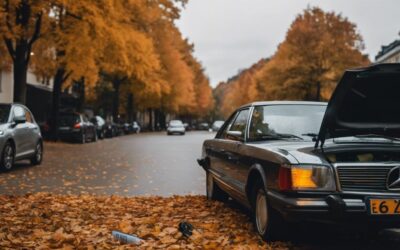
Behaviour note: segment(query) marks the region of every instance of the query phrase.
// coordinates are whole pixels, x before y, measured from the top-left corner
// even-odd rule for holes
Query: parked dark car
[[[328,104],[315,102],[259,102],[246,105],[235,111],[225,123],[214,139],[204,141],[202,157],[198,161],[207,173],[207,198],[212,199],[225,200],[228,195],[247,206],[254,214],[255,227],[264,240],[277,239],[288,231],[288,222],[299,222],[308,221],[357,226],[373,232],[383,228],[400,227],[400,64],[383,64],[360,69],[346,71]]]
[[[108,138],[110,138],[114,137],[118,135],[118,127],[116,123],[109,121],[107,121],[106,124],[106,132],[105,136]]]
[[[43,146],[41,133],[38,125],[29,109],[23,105],[17,104],[0,104],[0,148],[1,152],[0,159],[0,169],[7,171],[12,169],[15,161],[29,159],[32,165],[37,165],[41,164],[43,156]]]
[[[83,143],[90,141],[97,141],[97,134],[95,125],[89,121],[87,117],[83,114],[74,112],[67,112],[65,113],[60,113],[59,119],[59,123],[58,132],[60,139],[68,141],[73,141]]]
[[[205,122],[201,123],[200,123],[197,128],[199,130],[207,130],[208,132],[209,128],[209,124]]]
[[[126,134],[131,134],[133,131],[133,125],[130,123],[124,123],[123,126],[123,133]]]
[[[103,139],[105,138],[106,130],[106,123],[104,119],[102,117],[98,116],[93,116],[90,121],[93,123],[96,128],[97,136],[99,139]]]

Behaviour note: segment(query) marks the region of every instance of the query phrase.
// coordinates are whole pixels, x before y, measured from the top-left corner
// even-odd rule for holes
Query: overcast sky
[[[365,53],[369,54],[372,61],[382,45],[386,45],[399,38],[400,24],[400,0],[285,0],[190,0],[177,24],[184,36],[195,44],[195,55],[202,63],[211,81],[212,86],[216,86],[219,81],[223,81],[235,74],[240,69],[247,68],[261,58],[271,56],[276,50],[278,44],[284,40],[286,32],[297,15],[308,6],[318,6],[327,11],[334,11],[341,14],[357,25],[359,31],[363,37],[366,47]]]

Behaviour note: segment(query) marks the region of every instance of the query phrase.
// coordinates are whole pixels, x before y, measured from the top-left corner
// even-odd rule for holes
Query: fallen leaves
[[[117,230],[129,234],[135,234],[144,240],[143,244],[137,248],[143,249],[242,249],[288,249],[289,245],[282,243],[267,245],[257,236],[249,219],[242,211],[238,211],[222,203],[208,201],[202,196],[175,196],[167,198],[157,197],[138,197],[100,196],[82,195],[78,196],[68,195],[55,195],[47,193],[37,193],[32,195],[18,196],[0,195],[0,248],[20,249],[18,248],[43,249],[55,248],[64,249],[129,249],[137,247],[132,245],[123,245],[111,237],[112,230]],[[188,238],[184,237],[178,230],[178,224],[183,220],[187,221],[194,225],[193,235]]]

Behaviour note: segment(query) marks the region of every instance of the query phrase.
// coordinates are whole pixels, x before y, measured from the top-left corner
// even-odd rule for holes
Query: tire
[[[224,191],[215,183],[214,178],[210,172],[208,171],[207,170],[206,177],[206,189],[207,199],[210,200],[222,201],[223,202],[227,200],[228,200],[229,197],[227,193]]]
[[[42,161],[43,157],[43,146],[41,142],[38,142],[36,146],[36,148],[34,156],[30,159],[31,165],[40,165]]]
[[[15,157],[15,151],[13,146],[10,142],[6,142],[3,149],[1,153],[0,166],[1,169],[5,171],[10,171],[12,168],[14,163]]]
[[[80,143],[83,144],[87,143],[86,142],[86,135],[83,131],[82,133]]]
[[[97,132],[95,129],[93,136],[94,136],[92,140],[93,142],[97,142],[98,139]]]
[[[273,241],[286,240],[288,237],[288,229],[287,223],[278,212],[273,209],[270,205],[267,198],[266,191],[262,182],[263,181],[258,181],[254,186],[252,193],[252,197],[253,219],[255,228],[258,233],[264,241],[269,242]]]

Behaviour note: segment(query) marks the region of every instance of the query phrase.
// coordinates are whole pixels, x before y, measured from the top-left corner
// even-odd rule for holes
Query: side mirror
[[[234,140],[242,141],[243,140],[242,135],[243,133],[240,131],[228,131],[227,133],[228,137]]]
[[[15,124],[21,124],[26,122],[26,117],[24,116],[20,116],[18,117],[14,117],[13,122],[14,120]]]

